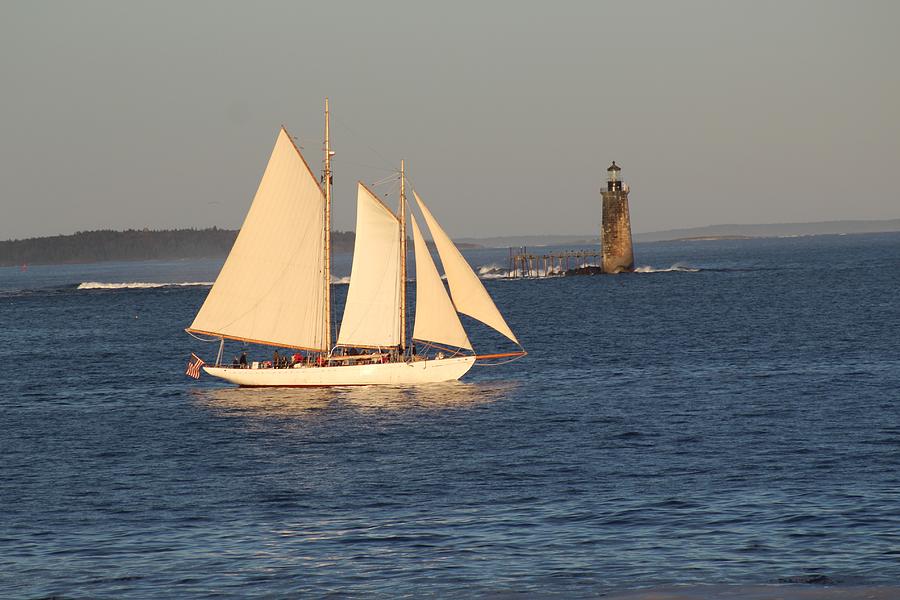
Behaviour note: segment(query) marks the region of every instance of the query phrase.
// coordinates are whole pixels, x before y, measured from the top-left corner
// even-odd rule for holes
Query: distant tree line
[[[140,260],[198,258],[212,258],[225,256],[233,245],[238,231],[214,228],[204,229],[150,230],[132,230],[120,231],[106,230],[79,232],[74,234],[18,240],[0,241],[0,267],[27,264],[56,264]],[[351,252],[355,239],[354,232],[334,231],[331,237],[333,252]]]

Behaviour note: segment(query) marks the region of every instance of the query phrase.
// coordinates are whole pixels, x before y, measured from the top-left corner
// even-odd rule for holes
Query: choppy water
[[[182,333],[207,293],[206,286],[124,287],[105,284],[206,282],[214,279],[219,262],[143,263],[0,269],[0,359],[5,366],[0,397],[0,596],[14,598],[383,596],[592,596],[635,592],[633,597],[674,597],[656,586],[674,586],[678,597],[766,597],[767,584],[808,580],[839,584],[827,592],[900,598],[900,536],[900,234],[638,245],[638,263],[650,272],[618,276],[485,282],[530,356],[498,368],[476,368],[459,383],[410,389],[244,390],[182,375],[190,350],[216,353]],[[467,252],[475,266],[505,265],[506,250]],[[475,347],[489,349],[498,338],[467,322]],[[825,588],[793,583],[777,594],[804,594]]]

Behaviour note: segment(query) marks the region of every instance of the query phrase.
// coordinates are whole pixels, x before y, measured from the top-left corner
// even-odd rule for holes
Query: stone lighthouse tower
[[[634,270],[634,260],[628,201],[629,188],[627,184],[623,184],[620,175],[621,168],[613,161],[608,170],[607,190],[602,192],[602,212],[601,245],[602,260],[601,265],[602,273],[611,273],[630,272]]]

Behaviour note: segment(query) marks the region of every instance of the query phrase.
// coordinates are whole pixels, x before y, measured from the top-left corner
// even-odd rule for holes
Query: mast
[[[400,354],[404,354],[406,343],[406,317],[407,275],[406,271],[407,245],[406,222],[405,214],[406,208],[404,159],[401,159],[400,176],[400,190],[399,211],[398,209],[400,224],[400,301],[399,305],[400,315]]]
[[[328,98],[325,98],[325,121],[324,144],[324,180],[325,196],[324,225],[324,298],[325,308],[324,315],[324,330],[325,352],[329,355],[332,347],[331,338],[331,200],[332,180],[331,161],[332,153],[330,145],[329,113]]]

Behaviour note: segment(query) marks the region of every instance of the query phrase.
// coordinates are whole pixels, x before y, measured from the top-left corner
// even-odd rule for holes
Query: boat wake
[[[83,282],[77,285],[76,290],[107,290],[130,289],[146,289],[176,287],[207,287],[212,286],[212,282],[124,282],[118,283],[92,282]]]

